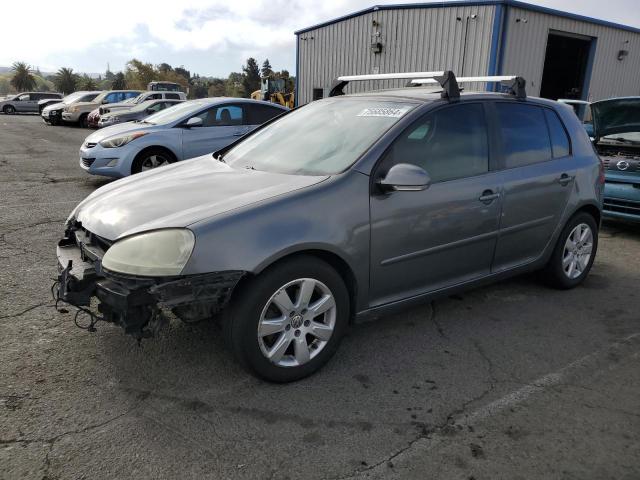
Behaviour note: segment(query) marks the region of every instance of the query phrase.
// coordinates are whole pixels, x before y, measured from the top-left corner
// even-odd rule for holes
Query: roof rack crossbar
[[[455,76],[452,71],[435,71],[433,72],[408,72],[396,73],[340,76],[334,81],[329,94],[330,97],[344,95],[344,88],[350,82],[357,81],[380,80],[403,79],[430,79],[433,83],[437,83],[441,85],[443,89],[442,96],[451,100],[455,100],[459,98],[459,91]]]
[[[504,86],[508,88],[510,93],[519,99],[526,99],[526,80],[522,77],[510,75],[512,76],[486,76],[464,77],[460,77],[456,79],[458,83],[479,82],[499,82]],[[427,77],[425,78],[414,79],[410,82],[415,85],[426,84],[430,84],[439,83],[436,79]]]

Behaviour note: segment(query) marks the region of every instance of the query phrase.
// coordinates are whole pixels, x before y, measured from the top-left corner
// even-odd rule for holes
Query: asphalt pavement
[[[334,359],[316,375],[295,384],[275,385],[258,380],[241,370],[224,347],[220,327],[213,322],[189,326],[175,322],[157,338],[139,344],[115,327],[100,323],[95,334],[75,327],[72,308],[66,313],[55,312],[49,289],[56,274],[55,244],[63,232],[63,223],[75,204],[109,180],[88,176],[78,165],[78,147],[89,132],[75,127],[47,127],[36,115],[0,115],[0,479],[346,479],[350,478],[445,479],[640,479],[640,226],[612,223],[604,226],[594,267],[584,285],[571,291],[550,290],[530,274],[352,327]]]

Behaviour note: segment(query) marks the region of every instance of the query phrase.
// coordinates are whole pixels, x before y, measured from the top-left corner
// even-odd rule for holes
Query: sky
[[[164,62],[185,68],[200,75],[226,77],[231,71],[238,71],[250,55],[261,63],[267,57],[275,70],[288,69],[292,74],[295,70],[295,31],[346,14],[378,4],[393,3],[415,3],[420,0],[263,0],[185,0],[162,2],[147,0],[113,0],[101,6],[78,0],[32,0],[27,8],[22,2],[4,2],[0,10],[4,19],[25,19],[15,22],[3,21],[0,30],[0,66],[9,66],[15,61],[24,61],[43,71],[54,71],[61,67],[70,67],[79,72],[101,73],[105,71],[108,63],[112,71],[122,70],[129,59],[134,58],[156,64]],[[640,9],[636,0],[528,0],[536,4],[634,26],[640,28]],[[23,16],[28,7],[28,20]]]

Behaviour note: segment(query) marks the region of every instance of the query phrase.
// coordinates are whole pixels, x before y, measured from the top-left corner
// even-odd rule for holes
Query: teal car
[[[594,137],[594,145],[603,163],[605,170],[605,184],[603,214],[607,217],[640,222],[640,97],[626,97],[610,99],[591,103],[591,112],[593,120]]]
[[[621,97],[590,103],[585,101],[560,99],[560,102],[570,105],[581,120],[603,163],[605,175],[604,204],[603,211],[604,217],[640,222],[640,97]]]

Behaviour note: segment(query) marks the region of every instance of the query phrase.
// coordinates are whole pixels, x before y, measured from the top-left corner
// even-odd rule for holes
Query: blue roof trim
[[[473,1],[459,0],[453,0],[449,1],[442,1],[427,3],[378,5],[361,10],[315,25],[293,32],[298,35],[323,27],[327,26],[352,18],[380,10],[415,9],[472,6],[501,5],[511,6],[531,11],[543,13],[623,30],[636,33],[640,33],[640,28],[633,27],[609,21],[563,11],[527,3],[516,0],[477,0]]]

